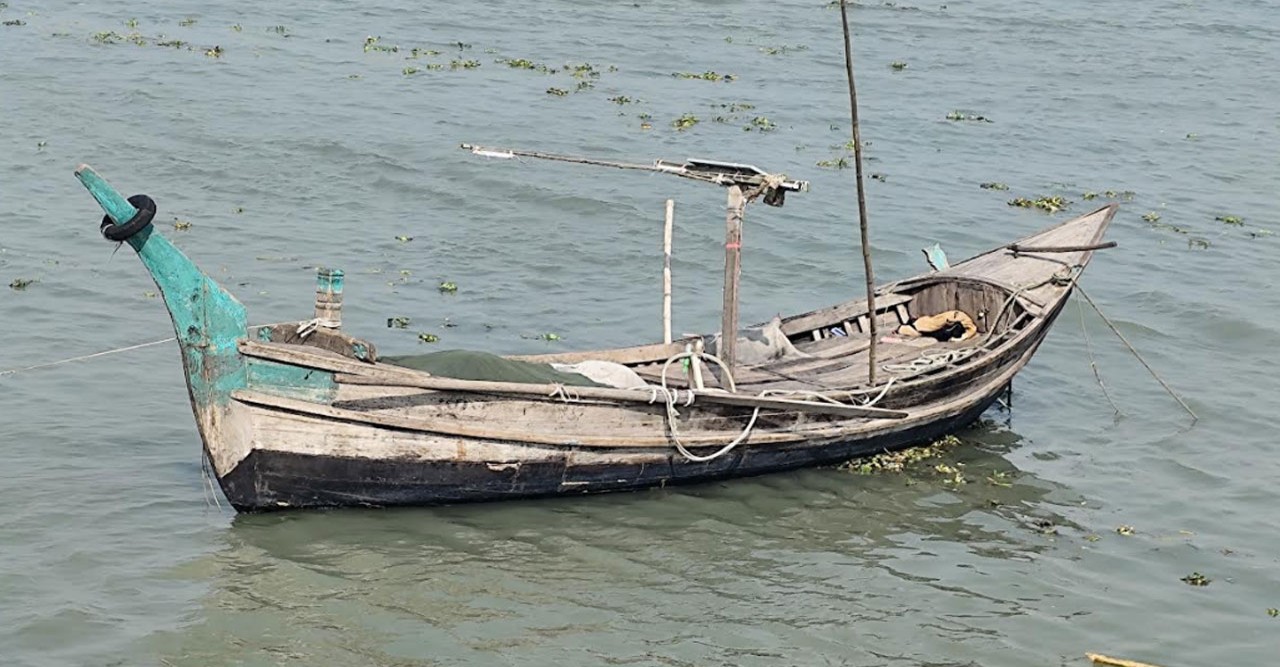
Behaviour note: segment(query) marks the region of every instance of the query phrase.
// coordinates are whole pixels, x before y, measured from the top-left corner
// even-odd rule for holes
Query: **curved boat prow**
[[[237,340],[244,338],[247,332],[246,314],[243,306],[149,224],[123,241],[133,247],[152,276],[162,295],[171,317],[181,350],[192,400],[196,407],[224,404],[229,400],[230,392],[245,385],[245,367],[236,347]],[[87,165],[79,165],[75,175],[98,202],[112,222],[121,227],[138,216],[138,209]]]

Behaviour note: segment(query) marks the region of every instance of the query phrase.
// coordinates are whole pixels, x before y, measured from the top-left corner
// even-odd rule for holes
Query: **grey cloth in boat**
[[[596,360],[589,360],[574,364],[554,364],[550,365],[557,371],[580,374],[597,383],[605,386],[623,389],[642,388],[650,385],[640,375],[630,368],[622,364],[612,362]]]
[[[776,316],[770,322],[756,327],[739,330],[736,348],[736,364],[751,366],[786,358],[801,358],[810,356],[795,348],[781,328],[781,318]],[[717,332],[706,344],[706,350],[712,354],[718,354],[721,335]]]

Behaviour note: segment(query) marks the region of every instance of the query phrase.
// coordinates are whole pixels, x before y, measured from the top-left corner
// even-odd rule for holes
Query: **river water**
[[[925,269],[919,249],[936,241],[959,259],[1116,199],[1123,205],[1109,234],[1121,247],[1098,254],[1082,284],[1201,417],[1195,427],[1091,312],[1070,305],[1015,388],[1012,412],[993,410],[944,458],[968,483],[921,465],[908,473],[866,476],[832,469],[616,496],[449,508],[236,516],[214,504],[202,480],[198,444],[173,344],[0,377],[0,662],[6,665],[1008,665],[1083,665],[1090,650],[1166,665],[1272,665],[1280,654],[1280,591],[1274,419],[1280,299],[1276,291],[1280,31],[1272,1],[1103,3],[978,2],[872,4],[853,10],[875,259],[881,280]],[[98,209],[71,175],[85,161],[127,193],[148,192],[160,204],[159,227],[247,305],[253,323],[309,318],[314,265],[347,269],[346,328],[396,354],[458,346],[513,353],[634,343],[658,338],[663,199],[678,200],[674,260],[676,333],[717,328],[723,192],[661,176],[558,164],[482,160],[456,148],[467,142],[641,161],[698,157],[747,162],[813,182],[783,208],[752,207],[744,234],[744,322],[850,299],[862,290],[851,169],[836,169],[849,134],[838,12],[819,1],[416,3],[403,0],[83,3],[9,0],[0,29],[0,312],[3,370],[161,339],[172,330],[138,260],[97,236]],[[1056,215],[1006,205],[1013,198],[1058,195],[1073,203]],[[1111,410],[1090,369],[1090,353],[1123,415]]]

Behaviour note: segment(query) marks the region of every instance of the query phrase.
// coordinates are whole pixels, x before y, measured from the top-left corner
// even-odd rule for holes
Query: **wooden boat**
[[[642,388],[583,387],[445,378],[381,362],[373,345],[332,327],[342,288],[340,272],[322,273],[315,320],[249,328],[243,306],[147,223],[155,205],[140,196],[127,201],[85,165],[76,173],[107,213],[103,227],[132,245],[158,284],[175,326],[191,402],[207,457],[228,500],[241,512],[309,507],[417,505],[615,491],[752,475],[827,464],[931,441],[974,421],[993,403],[1036,352],[1095,250],[1114,215],[1114,204],[946,268],[879,287],[874,312],[860,299],[785,318],[779,326],[798,354],[705,377],[698,387],[697,338],[618,349],[518,357],[526,361],[571,363],[596,359],[624,365],[653,384]],[[920,346],[918,340],[883,338],[876,382],[867,381],[870,317],[886,332],[914,317],[948,310],[973,313],[979,333],[970,339]]]

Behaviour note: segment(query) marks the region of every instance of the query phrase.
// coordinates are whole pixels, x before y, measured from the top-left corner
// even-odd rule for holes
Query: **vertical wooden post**
[[[870,337],[868,379],[869,384],[874,385],[876,380],[877,332],[877,315],[875,305],[874,277],[870,252],[868,225],[863,175],[862,144],[860,137],[859,119],[851,49],[851,40],[847,17],[847,0],[840,0],[840,7],[843,30],[846,66],[851,107],[852,139],[854,144],[858,209],[860,225],[860,241],[864,263],[869,321],[869,333]]]
[[[336,329],[340,328],[343,293],[344,272],[339,269],[318,268],[314,316],[318,320],[325,322],[324,327]]]
[[[663,321],[664,343],[670,344],[673,340],[671,310],[672,291],[671,262],[674,213],[674,200],[668,199],[666,203],[666,210],[664,232],[663,297]]]
[[[738,294],[741,271],[741,251],[742,227],[745,205],[745,197],[741,186],[733,185],[728,187],[726,226],[725,257],[725,269],[721,337],[720,347],[717,351],[721,359],[729,369],[734,369],[736,360],[736,335],[738,327]]]

